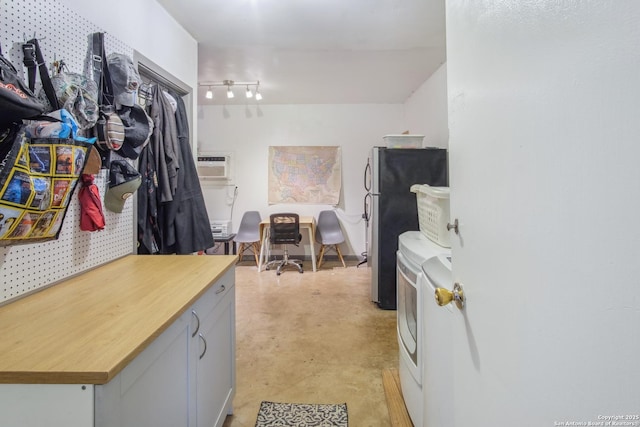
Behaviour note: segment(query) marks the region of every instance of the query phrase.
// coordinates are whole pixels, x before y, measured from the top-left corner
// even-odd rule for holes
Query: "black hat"
[[[132,106],[124,106],[116,112],[122,121],[125,128],[125,135],[123,143],[121,147],[117,152],[123,156],[132,159],[137,159],[142,149],[146,146],[153,131],[154,126],[153,122],[142,107],[138,105]]]

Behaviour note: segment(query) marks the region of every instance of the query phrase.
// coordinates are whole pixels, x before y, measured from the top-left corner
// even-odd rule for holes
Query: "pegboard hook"
[[[23,39],[24,43],[27,43],[28,39],[27,38],[26,33],[23,32]],[[32,39],[36,39],[36,32],[34,32]],[[47,39],[45,38],[47,37],[43,37],[37,40],[41,41]]]

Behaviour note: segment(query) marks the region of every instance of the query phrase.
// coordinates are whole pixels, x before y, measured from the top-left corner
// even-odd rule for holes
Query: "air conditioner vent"
[[[229,179],[229,156],[211,156],[203,155],[198,157],[197,166],[197,172],[200,179]]]

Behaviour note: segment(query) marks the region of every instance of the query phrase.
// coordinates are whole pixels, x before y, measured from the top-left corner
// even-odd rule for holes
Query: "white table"
[[[299,216],[299,225],[302,233],[302,229],[306,229],[308,233],[310,250],[312,262],[312,268],[315,273],[316,271],[316,260],[314,240],[315,230],[315,218],[312,216]],[[263,259],[266,261],[266,254],[269,242],[269,237],[270,221],[268,218],[261,221],[260,226],[261,245],[259,257],[258,271],[262,271]]]

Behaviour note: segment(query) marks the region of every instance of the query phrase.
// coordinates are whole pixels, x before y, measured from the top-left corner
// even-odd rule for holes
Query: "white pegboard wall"
[[[127,200],[124,211],[119,214],[104,209],[106,228],[98,232],[84,232],[79,229],[80,213],[77,195],[80,185],[74,191],[59,239],[42,243],[4,247],[0,248],[0,305],[22,296],[118,258],[135,252],[135,232],[137,225],[135,220],[134,197]],[[57,1],[27,0],[0,0],[0,40],[4,56],[12,62],[18,71],[22,71],[26,81],[26,74],[22,62],[21,44],[34,36],[38,39],[46,61],[63,60],[71,72],[84,73],[88,67],[87,58],[90,33],[104,31]],[[133,49],[105,33],[105,49],[107,54],[115,52],[133,56]],[[106,186],[106,170],[102,170],[95,181],[103,198]]]

